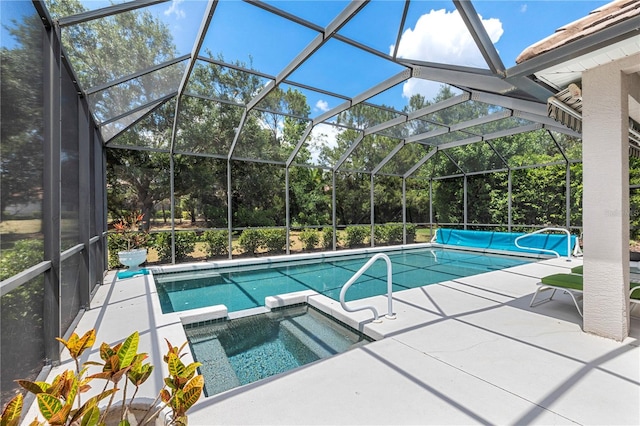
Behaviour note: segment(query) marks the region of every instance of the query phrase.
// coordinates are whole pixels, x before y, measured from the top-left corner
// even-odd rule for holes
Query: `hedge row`
[[[404,228],[402,223],[390,223],[388,224],[374,226],[374,236],[376,244],[403,244],[403,234]],[[347,247],[355,247],[363,245],[370,239],[370,226],[350,226],[345,229],[346,237],[345,243]],[[412,243],[415,239],[417,227],[412,224],[406,224],[407,239],[407,243]]]
[[[177,260],[183,260],[194,251],[196,242],[203,242],[208,257],[215,257],[228,256],[229,235],[227,230],[208,230],[199,236],[193,231],[184,231],[176,232],[176,243],[175,252]],[[259,250],[264,250],[268,253],[281,253],[286,251],[286,229],[260,229],[248,228],[241,233],[238,239],[238,244],[242,251],[253,255]],[[325,227],[320,231],[313,229],[304,229],[298,236],[305,250],[313,250],[319,246],[327,251],[333,248],[333,228]],[[395,244],[402,243],[403,224],[393,224],[375,225],[374,232],[376,243],[380,244],[384,243]],[[171,262],[171,234],[167,232],[151,233],[148,246],[157,250],[160,262]],[[345,230],[345,246],[350,248],[364,245],[370,234],[370,228],[366,226],[348,226]],[[109,268],[116,268],[120,266],[117,252],[126,249],[121,234],[111,233],[108,236]],[[416,229],[414,225],[407,224],[407,242],[412,242],[415,237]],[[337,241],[338,246],[342,242],[338,236]]]
[[[204,243],[208,257],[224,256],[228,255],[228,246],[229,242],[228,231],[220,230],[209,230],[199,236],[193,231],[186,231],[176,232],[176,239],[175,250],[176,260],[181,260],[186,258],[194,251],[196,242]],[[254,255],[258,249],[264,249],[268,252],[273,253],[285,252],[286,246],[286,230],[280,229],[246,229],[241,234],[238,242],[243,251]],[[161,262],[171,261],[171,234],[168,232],[152,233],[146,247],[155,249]],[[112,233],[108,235],[109,268],[115,268],[119,266],[118,251],[126,249],[126,245],[121,234]]]

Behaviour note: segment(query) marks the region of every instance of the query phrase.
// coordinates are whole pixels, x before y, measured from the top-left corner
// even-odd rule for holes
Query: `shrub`
[[[3,250],[0,255],[0,281],[4,280],[28,268],[37,264],[43,260],[44,256],[44,244],[42,240],[34,239],[25,239],[16,241],[12,249]]]
[[[261,230],[262,238],[262,242],[261,246],[269,252],[281,252],[285,251],[287,243],[286,230],[284,229],[265,229]]]
[[[159,259],[162,261],[171,261],[171,234],[172,233],[168,232],[155,233],[151,246],[157,250]]]
[[[255,254],[256,250],[262,245],[262,235],[260,231],[261,230],[249,228],[244,230],[243,230],[239,238],[238,243],[242,249],[246,252],[251,254]]]
[[[24,348],[35,348],[40,347],[43,334],[43,315],[45,302],[44,291],[44,274],[32,278],[27,282],[1,295],[0,322],[2,326],[2,370],[0,374],[0,400],[5,401],[14,391],[15,379],[27,377],[35,380],[43,361],[43,357],[38,350],[6,350],[12,345],[20,345]],[[16,241],[12,248],[0,250],[0,281],[7,279],[37,264],[43,260],[44,247],[43,241],[35,238]],[[3,416],[0,424],[6,424]]]
[[[390,223],[382,225],[376,225],[374,228],[374,235],[376,244],[380,243],[399,244],[403,243],[403,225],[400,223]],[[407,232],[407,243],[411,243],[415,240],[416,230],[416,226],[412,224],[407,224],[406,228]]]
[[[386,225],[375,225],[374,228],[374,233],[375,243],[378,244],[386,243],[388,239],[388,234]]]
[[[119,251],[127,250],[127,244],[122,234],[116,233],[109,233],[107,237],[108,259],[108,265],[109,269],[113,269],[117,268],[121,266],[118,255]]]
[[[205,244],[207,255],[209,257],[214,257],[219,256],[228,255],[229,251],[228,247],[229,243],[228,236],[229,236],[228,231],[222,230],[208,230],[202,235],[202,240]]]
[[[390,223],[385,225],[384,225],[386,233],[386,241],[390,244],[401,244],[403,241],[403,225],[400,223]]]
[[[333,228],[331,227],[326,227],[321,230],[322,236],[322,247],[326,250],[332,249],[333,245]]]
[[[353,247],[358,246],[364,244],[366,238],[370,230],[366,227],[360,226],[350,226],[346,228],[346,239],[345,244],[346,242],[347,247]]]
[[[175,235],[176,239],[175,244],[175,255],[177,261],[185,258],[195,250],[196,235],[194,231],[187,231],[185,232],[176,232]],[[167,232],[164,232],[155,234],[155,240],[152,246],[157,250],[160,260],[164,262],[171,261],[171,233]]]
[[[406,242],[409,243],[413,243],[415,240],[417,229],[416,225],[407,223],[406,226]]]
[[[305,250],[313,250],[319,241],[319,234],[316,230],[312,229],[305,229],[301,231],[298,237],[303,244]]]

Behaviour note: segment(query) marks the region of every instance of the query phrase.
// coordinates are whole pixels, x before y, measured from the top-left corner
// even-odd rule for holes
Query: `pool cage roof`
[[[63,10],[50,0],[41,12],[60,28],[63,52],[71,63],[79,92],[86,97],[105,146],[253,161],[408,177],[433,157],[445,154],[453,165],[439,174],[467,174],[523,166],[496,142],[505,137],[535,131],[557,150],[556,159],[571,163],[581,159],[580,148],[564,150],[562,140],[578,140],[581,133],[549,116],[546,100],[573,83],[579,83],[580,73],[564,72],[560,80],[545,72],[569,60],[584,61],[602,56],[600,50],[618,41],[638,50],[632,22],[621,20],[603,31],[588,34],[578,40],[508,68],[499,50],[502,27],[496,28],[494,14],[508,14],[515,5],[504,2],[344,1],[308,2],[286,1],[180,1],[144,0],[125,2],[80,2]],[[254,148],[247,128],[254,125],[274,130],[275,149]],[[353,130],[357,136],[331,160],[320,154],[323,146],[335,147],[337,134]],[[108,28],[117,28],[119,42],[131,43],[131,56],[114,55],[108,47]],[[295,140],[282,143],[285,123],[304,129]],[[468,157],[470,147],[483,152],[482,161],[457,161]],[[408,99],[415,93],[427,100],[418,108],[412,108]],[[528,46],[504,47],[507,55],[514,56]],[[598,8],[605,2],[587,2],[589,8]],[[135,32],[142,25],[154,29],[144,33]],[[460,105],[475,115],[459,114]],[[565,24],[568,16],[561,16],[556,21]],[[456,55],[450,53],[459,46],[462,50]],[[422,158],[409,164],[407,158]],[[456,38],[458,45],[446,45]],[[576,10],[576,19],[585,13]],[[143,55],[139,46],[148,46]],[[555,27],[542,30],[550,34]]]

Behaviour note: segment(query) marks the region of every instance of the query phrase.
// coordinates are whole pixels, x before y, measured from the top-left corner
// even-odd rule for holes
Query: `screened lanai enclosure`
[[[2,17],[1,183],[2,405],[16,391],[15,378],[35,378],[61,357],[57,337],[69,333],[108,269],[120,267],[117,256],[125,241],[114,225],[124,218],[140,215],[132,232],[145,235],[151,265],[429,241],[437,227],[526,232],[553,225],[582,234],[582,149],[579,94],[566,96],[568,84],[581,82],[542,77],[538,72],[580,55],[597,57],[601,48],[618,42],[621,54],[637,48],[637,27],[622,18],[604,31],[583,36],[569,54],[566,50],[547,55],[544,61],[515,59],[520,52],[562,25],[606,4],[602,1],[571,2],[571,11],[556,17],[546,13],[541,34],[519,35],[519,45],[505,42],[525,28],[502,28],[501,20],[522,6],[510,2],[432,1],[135,1],[25,0],[0,2]],[[634,196],[640,168],[634,157],[640,126],[630,118],[631,231],[635,233],[640,194]],[[574,106],[552,107],[547,101],[554,96]],[[523,16],[521,25],[535,25]]]

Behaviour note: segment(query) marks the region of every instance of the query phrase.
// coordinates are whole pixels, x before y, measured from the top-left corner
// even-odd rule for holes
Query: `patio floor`
[[[582,332],[580,316],[567,295],[557,295],[553,302],[530,308],[529,303],[539,277],[566,270],[582,262],[553,259],[415,289],[394,293],[394,309],[398,318],[375,324],[369,322],[371,312],[345,313],[338,303],[321,296],[310,297],[310,303],[372,334],[383,335],[384,339],[281,375],[200,400],[189,412],[189,425],[272,424],[592,424],[640,425],[640,318],[632,317],[631,336],[623,342],[616,342]],[[96,357],[100,342],[117,343],[136,329],[141,333],[140,351],[148,351],[156,370],[142,390],[143,396],[154,397],[161,384],[165,367],[161,360],[166,347],[165,337],[175,345],[182,344],[186,339],[178,314],[162,315],[150,275],[115,281],[115,273],[107,277],[110,284],[101,286],[77,328],[80,334],[98,325],[97,343],[85,359]],[[374,303],[380,312],[386,312],[386,297],[377,297],[360,303]],[[71,368],[67,360],[61,367]]]

